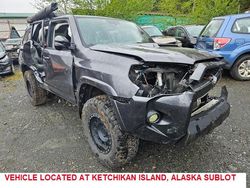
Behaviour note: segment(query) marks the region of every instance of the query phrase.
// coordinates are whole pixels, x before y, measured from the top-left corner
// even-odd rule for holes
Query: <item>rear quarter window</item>
[[[245,18],[237,19],[234,24],[232,28],[232,32],[234,33],[249,34],[250,34],[250,17]]]
[[[210,37],[216,37],[216,36],[220,29],[224,21],[224,19],[215,19],[211,21],[206,27],[203,31],[201,35],[203,36]]]

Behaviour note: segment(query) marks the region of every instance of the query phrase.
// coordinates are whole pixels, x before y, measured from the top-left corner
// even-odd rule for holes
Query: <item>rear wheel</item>
[[[234,65],[230,73],[231,73],[232,77],[237,80],[243,81],[250,80],[250,55],[247,55],[243,56],[239,59],[237,61]]]
[[[135,157],[137,153],[139,144],[139,139],[127,134],[120,130],[120,127],[118,122],[112,105],[110,101],[107,96],[97,96],[87,101],[83,108],[82,113],[82,119],[84,128],[84,132],[87,139],[90,147],[93,152],[97,157],[102,164],[108,167],[112,168],[116,168],[124,165]]]
[[[46,103],[47,99],[47,91],[41,88],[38,83],[32,71],[30,70],[29,70],[24,73],[24,79],[29,98],[32,104],[32,105],[36,106],[41,105],[45,103]]]

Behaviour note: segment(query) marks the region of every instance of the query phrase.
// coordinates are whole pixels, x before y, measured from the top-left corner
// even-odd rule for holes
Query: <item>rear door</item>
[[[73,73],[72,69],[73,65],[73,57],[72,53],[70,49],[56,49],[55,45],[55,36],[61,36],[66,37],[72,43],[72,36],[70,27],[67,19],[59,19],[61,20],[52,21],[49,28],[48,33],[49,33],[48,40],[48,47],[44,51],[43,55],[43,59],[45,66],[45,81],[53,92],[65,99],[70,101],[74,103],[75,102],[73,82]]]
[[[213,50],[214,46],[214,38],[217,37],[221,37],[218,35],[222,34],[228,22],[228,19],[224,18],[215,18],[217,19],[213,19],[203,30],[197,40],[197,45],[196,45],[198,49],[211,50]]]
[[[25,36],[25,40],[23,40],[23,44],[22,49],[23,51],[22,56],[26,64],[33,66],[37,68],[38,66],[42,64],[42,60],[41,58],[43,47],[42,35],[43,23],[44,22],[40,21],[32,24],[30,29],[27,30]]]

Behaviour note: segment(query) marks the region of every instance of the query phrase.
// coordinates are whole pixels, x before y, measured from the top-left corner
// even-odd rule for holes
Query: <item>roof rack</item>
[[[37,13],[34,15],[27,18],[27,22],[29,23],[33,23],[33,22],[45,19],[50,19],[57,16],[55,15],[54,11],[58,9],[58,4],[55,2],[54,2],[52,3],[48,6],[41,10]]]

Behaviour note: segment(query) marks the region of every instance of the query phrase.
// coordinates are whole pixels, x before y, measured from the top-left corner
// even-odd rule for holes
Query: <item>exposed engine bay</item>
[[[218,75],[220,75],[220,64],[215,65],[212,61],[208,63],[200,63],[193,67],[185,65],[159,65],[161,64],[155,65],[137,65],[133,66],[130,70],[129,76],[132,82],[136,84],[140,88],[138,92],[137,91],[137,96],[148,97],[154,97],[158,95],[165,94],[170,94],[168,95],[182,93],[189,90],[195,90],[195,87],[201,86],[209,81],[214,83],[214,86],[218,80]]]
[[[142,66],[135,66],[131,69],[130,74],[130,78],[140,89],[137,94],[138,96],[149,97],[153,97],[160,94],[168,94],[179,93],[185,90],[185,86],[181,84],[185,79],[188,73],[187,67],[177,67],[179,68],[168,66],[169,67],[157,65],[158,66],[148,66],[144,65]]]

